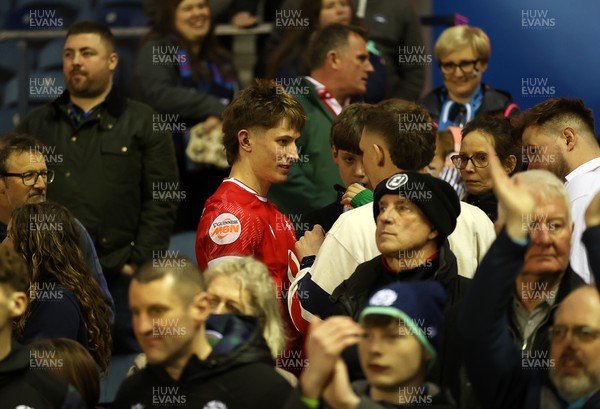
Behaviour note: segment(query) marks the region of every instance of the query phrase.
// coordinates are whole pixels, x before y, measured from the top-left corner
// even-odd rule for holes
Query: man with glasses
[[[434,47],[434,53],[442,74],[444,85],[435,89],[422,100],[422,104],[426,106],[441,132],[450,126],[462,127],[480,113],[490,113],[505,117],[518,115],[519,110],[509,93],[494,89],[488,85],[482,83],[482,75],[486,71],[491,51],[491,45],[488,37],[483,30],[465,25],[449,27],[441,34]]]
[[[548,382],[549,376],[565,378],[586,367],[586,357],[573,348],[571,335],[568,349],[558,345],[564,331],[563,325],[588,325],[592,328],[600,328],[600,322],[589,324],[574,313],[568,317],[563,311],[570,311],[570,304],[563,305],[574,296],[576,289],[584,285],[583,281],[569,266],[572,225],[569,200],[561,181],[549,172],[541,170],[519,173],[509,179],[494,152],[490,148],[488,158],[499,207],[498,225],[504,227],[479,266],[465,299],[458,326],[464,340],[465,365],[479,402],[484,408],[561,408],[566,407],[565,397],[571,403],[584,395],[570,394],[568,382],[564,391],[555,383],[564,398],[559,398],[554,393],[553,387],[546,389],[543,385]],[[574,337],[584,341],[587,336],[578,329]],[[554,338],[550,343],[549,332]]]
[[[0,241],[5,239],[7,232],[7,227],[13,211],[24,204],[45,202],[48,185],[54,181],[55,174],[54,170],[48,169],[45,157],[42,153],[46,151],[43,144],[35,138],[27,134],[21,134],[13,132],[9,132],[0,139]],[[79,246],[82,252],[83,257],[90,271],[99,284],[105,301],[111,312],[111,324],[114,319],[114,302],[109,290],[91,238],[83,225],[78,220],[74,219],[79,230],[80,236]]]
[[[145,104],[126,98],[113,83],[113,76],[119,60],[114,36],[107,27],[93,21],[79,21],[70,26],[66,36],[63,51],[63,72],[67,89],[55,100],[32,111],[18,126],[18,130],[36,136],[48,147],[48,154],[57,157],[47,165],[57,173],[49,198],[66,206],[84,225],[92,238],[116,305],[117,315],[113,332],[114,352],[139,352],[130,325],[130,315],[127,305],[127,290],[131,274],[144,262],[167,250],[176,215],[177,201],[185,199],[185,194],[180,195],[173,144],[169,133],[155,129],[156,121],[153,110]]]

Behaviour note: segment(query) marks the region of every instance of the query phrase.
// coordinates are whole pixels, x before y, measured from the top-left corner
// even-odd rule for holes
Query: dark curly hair
[[[12,240],[15,251],[22,255],[28,263],[30,278],[30,290],[35,291],[36,284],[47,280],[52,281],[74,293],[84,315],[88,339],[88,348],[97,365],[106,373],[111,353],[111,335],[109,319],[109,310],[103,299],[99,285],[90,272],[83,258],[79,245],[79,233],[71,213],[62,205],[50,202],[26,204],[14,210],[12,214],[9,236]],[[17,324],[17,336],[22,335],[30,310],[31,303]]]

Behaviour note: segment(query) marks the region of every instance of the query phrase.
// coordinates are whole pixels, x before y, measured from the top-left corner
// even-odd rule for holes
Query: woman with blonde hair
[[[275,285],[265,265],[251,257],[244,257],[226,260],[207,270],[204,274],[207,286],[207,291],[214,314],[238,314],[256,316],[263,330],[263,335],[274,358],[283,350],[286,341],[277,298]]]
[[[488,36],[482,29],[465,25],[459,25],[448,28],[442,32],[434,47],[434,53],[443,78],[443,86],[437,88],[430,92],[421,102],[428,110],[432,118],[438,125],[438,130],[442,131],[451,126],[462,128],[476,116],[482,113],[486,113],[503,117],[512,117],[519,114],[519,107],[512,101],[512,97],[508,92],[497,90],[482,82],[482,77],[488,67],[488,63],[491,53],[491,44]]]

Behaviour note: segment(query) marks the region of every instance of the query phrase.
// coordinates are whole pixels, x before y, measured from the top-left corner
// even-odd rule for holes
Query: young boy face
[[[346,188],[355,183],[361,183],[366,186],[370,187],[368,179],[362,161],[362,154],[358,155],[343,149],[337,149],[334,145],[332,148],[332,154],[334,163],[338,166],[341,178]]]
[[[371,387],[382,390],[395,390],[409,382],[425,378],[425,362],[428,356],[416,336],[412,334],[410,329],[396,319],[390,319],[390,317],[378,315],[366,316],[362,325],[365,332],[358,346],[359,356],[362,369]]]

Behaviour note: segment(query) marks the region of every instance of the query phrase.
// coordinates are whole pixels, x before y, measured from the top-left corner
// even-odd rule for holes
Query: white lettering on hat
[[[398,297],[397,293],[390,289],[382,289],[374,294],[369,301],[369,305],[376,306],[391,306]]]
[[[404,174],[397,174],[391,177],[390,177],[386,183],[386,188],[387,188],[391,190],[395,190],[404,185],[408,182],[408,175]]]

